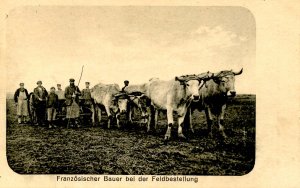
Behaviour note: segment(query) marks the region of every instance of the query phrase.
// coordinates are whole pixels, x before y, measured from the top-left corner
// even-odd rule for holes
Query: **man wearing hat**
[[[123,86],[122,90],[124,93],[124,89],[129,85],[129,81],[127,80],[125,80],[124,83],[124,88]]]
[[[27,89],[24,88],[24,83],[20,83],[19,86],[21,87],[17,89],[14,95],[14,100],[17,106],[17,110],[18,122],[20,125],[23,121],[23,123],[27,123],[28,109],[28,103],[29,97]]]
[[[70,85],[65,88],[65,94],[67,110],[66,118],[68,119],[68,123],[71,123],[71,128],[73,125],[79,127],[81,126],[78,123],[78,119],[80,115],[79,101],[79,97],[81,94],[81,93],[78,87],[74,85],[75,81],[72,77],[69,81],[70,83]]]
[[[36,111],[37,121],[38,125],[44,125],[45,123],[46,104],[46,97],[48,96],[48,92],[47,91],[42,85],[42,81],[38,81],[37,84],[38,85],[34,90],[34,107],[35,105]]]

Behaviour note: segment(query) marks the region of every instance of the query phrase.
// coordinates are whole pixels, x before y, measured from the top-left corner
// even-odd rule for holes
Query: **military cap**
[[[85,84],[90,84],[90,82],[85,82]]]
[[[24,83],[21,83],[18,85],[23,86],[24,86]]]
[[[127,80],[125,80],[124,83],[129,83],[129,81]]]
[[[57,86],[61,86],[61,84],[57,84]]]
[[[71,78],[70,77],[69,82],[75,82],[75,79]]]
[[[38,83],[42,84],[42,81],[38,80],[40,81],[37,81],[37,84],[40,84]]]
[[[51,87],[50,89],[55,89],[55,87]]]

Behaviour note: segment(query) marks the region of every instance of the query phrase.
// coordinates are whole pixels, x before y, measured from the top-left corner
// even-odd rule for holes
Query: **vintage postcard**
[[[14,187],[39,186],[43,187],[104,186],[136,186],[251,187],[299,187],[299,131],[299,98],[299,83],[296,74],[299,69],[299,53],[290,53],[299,50],[299,33],[292,31],[292,25],[299,32],[299,12],[290,4],[257,1],[249,4],[234,4],[163,3],[81,4],[5,4],[1,24],[4,28],[1,33],[1,64],[4,70],[2,77],[2,121],[0,159],[0,186]],[[294,78],[294,83],[285,84],[288,78]],[[284,66],[280,63],[286,59],[290,61]],[[288,46],[282,42],[292,41]]]

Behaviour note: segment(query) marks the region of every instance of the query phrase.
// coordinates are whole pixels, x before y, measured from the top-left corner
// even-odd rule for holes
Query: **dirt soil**
[[[188,139],[183,140],[176,137],[176,124],[173,129],[172,139],[168,142],[164,142],[164,134],[166,130],[166,114],[160,113],[157,132],[146,133],[145,128],[138,125],[125,125],[120,129],[114,127],[110,129],[105,128],[106,121],[105,117],[100,125],[93,127],[86,125],[80,128],[73,128],[59,127],[51,130],[46,127],[27,125],[17,125],[16,111],[13,100],[7,100],[7,160],[9,165],[16,173],[27,174],[116,174],[120,175],[131,174],[138,175],[142,174],[153,175],[231,175],[243,175],[251,171],[255,162],[255,95],[239,95],[228,102],[224,124],[228,138],[224,140],[219,136],[216,123],[214,123],[214,137],[209,139],[204,112],[196,111],[193,115],[194,135],[188,131],[184,132]]]

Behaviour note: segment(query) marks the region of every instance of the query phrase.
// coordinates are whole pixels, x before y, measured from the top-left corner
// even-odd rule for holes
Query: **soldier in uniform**
[[[34,105],[36,109],[37,123],[39,125],[44,125],[45,123],[46,105],[46,97],[48,96],[48,92],[47,91],[42,85],[42,81],[38,81],[37,84],[38,85],[34,90]]]
[[[75,126],[80,127],[78,120],[78,119],[80,115],[79,101],[79,97],[81,94],[81,93],[78,87],[74,85],[75,81],[72,77],[69,81],[70,83],[70,85],[65,88],[65,94],[67,110],[66,118],[68,119],[68,124],[71,123],[71,127]]]
[[[24,87],[24,83],[20,83],[20,88],[17,89],[14,95],[14,100],[17,106],[17,110],[18,122],[20,125],[23,121],[23,123],[27,123],[28,111],[28,103],[29,97],[28,92]]]
[[[82,90],[82,99],[84,100],[83,105],[85,110],[90,110],[90,113],[91,111],[93,115],[94,113],[94,109],[93,102],[91,96],[91,89],[89,88],[90,84],[90,82],[85,82],[85,84],[86,88]]]
[[[56,119],[56,110],[58,107],[58,96],[55,92],[55,87],[51,87],[50,90],[50,92],[48,96],[47,97],[47,116],[48,120],[49,128],[56,127],[53,123]]]
[[[58,107],[59,105],[58,112],[60,113],[65,111],[64,102],[65,99],[64,92],[61,88],[61,84],[57,84],[57,89],[55,93],[57,94],[58,98]]]
[[[92,103],[91,92],[89,86],[90,86],[90,82],[85,82],[86,88],[82,90],[82,97],[84,100],[84,105],[86,106],[90,106]]]

